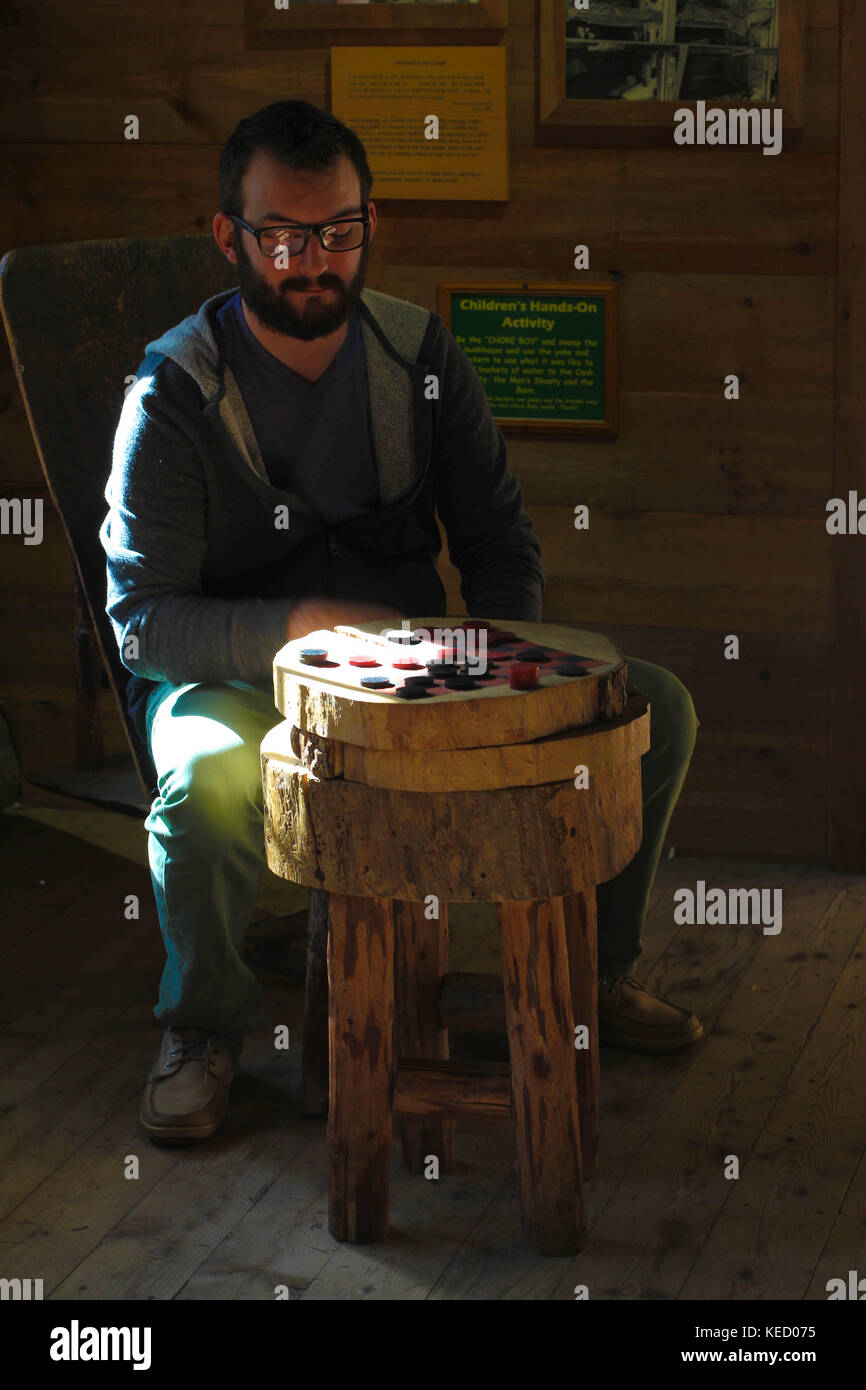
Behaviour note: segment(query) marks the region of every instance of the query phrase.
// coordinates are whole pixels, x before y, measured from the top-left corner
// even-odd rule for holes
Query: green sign
[[[459,289],[444,285],[447,296],[444,315],[453,335],[478,370],[494,419],[543,423],[573,423],[612,428],[608,371],[613,359],[613,324],[608,322],[607,308],[616,286],[595,286],[592,293],[554,287],[516,292],[510,289]]]

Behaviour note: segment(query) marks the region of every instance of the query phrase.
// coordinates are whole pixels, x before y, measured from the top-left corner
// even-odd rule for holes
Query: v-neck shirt
[[[217,340],[221,353],[236,378],[272,487],[297,494],[314,514],[331,524],[365,513],[381,505],[381,496],[370,435],[369,404],[366,361],[357,306],[349,308],[347,335],[337,355],[316,382],[310,382],[281,362],[260,343],[246,322],[239,290],[219,311],[215,318]]]

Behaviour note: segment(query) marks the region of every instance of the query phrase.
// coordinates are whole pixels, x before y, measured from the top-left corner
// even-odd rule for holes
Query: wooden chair
[[[197,309],[205,299],[235,283],[234,271],[209,235],[135,238],[16,248],[0,260],[0,306],[19,385],[50,496],[64,527],[73,560],[75,606],[74,629],[77,758],[75,766],[27,772],[29,781],[58,792],[138,814],[148,810],[156,784],[156,773],[127,713],[125,691],[131,674],[121,663],[112,626],[106,612],[106,561],[98,533],[106,512],[104,492],[111,465],[113,440],[123,403],[128,377],[136,373],[147,343]],[[248,957],[256,964],[303,976],[303,952],[293,952],[288,936],[304,935],[306,913],[259,924],[248,940]],[[130,758],[105,758],[99,705],[104,692],[114,693],[129,745]]]
[[[113,630],[106,612],[106,564],[98,533],[106,511],[104,491],[111,465],[112,445],[127,384],[143,357],[146,344],[199,307],[203,300],[236,282],[233,270],[209,235],[133,238],[16,248],[0,261],[0,306],[18,380],[47,486],[66,533],[73,560],[75,602],[74,637],[76,684],[76,767],[27,775],[38,785],[138,812],[149,804],[156,779],[147,749],[141,745],[126,711],[125,690],[131,675],[120,661]],[[128,740],[132,763],[104,758],[99,701],[104,690],[114,692]]]

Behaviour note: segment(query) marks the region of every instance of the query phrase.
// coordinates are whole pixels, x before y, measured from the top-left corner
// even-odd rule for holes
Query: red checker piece
[[[511,689],[520,690],[528,690],[539,687],[539,668],[537,664],[525,662],[514,661],[509,669],[509,685]]]
[[[423,670],[424,668],[421,663],[408,659],[396,660],[392,661],[391,665],[398,670]]]
[[[381,664],[372,657],[366,656],[349,657],[349,664],[356,667],[377,667]]]

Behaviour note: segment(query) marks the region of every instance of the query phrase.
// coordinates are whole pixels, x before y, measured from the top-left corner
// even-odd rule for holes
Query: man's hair
[[[221,209],[226,215],[241,217],[243,213],[242,178],[254,153],[260,149],[287,166],[299,170],[322,171],[330,169],[342,154],[349,157],[359,176],[361,206],[365,205],[369,198],[373,180],[364,147],[357,135],[334,116],[303,100],[287,100],[270,104],[240,122],[230,136],[221,153],[219,164],[219,198]]]

